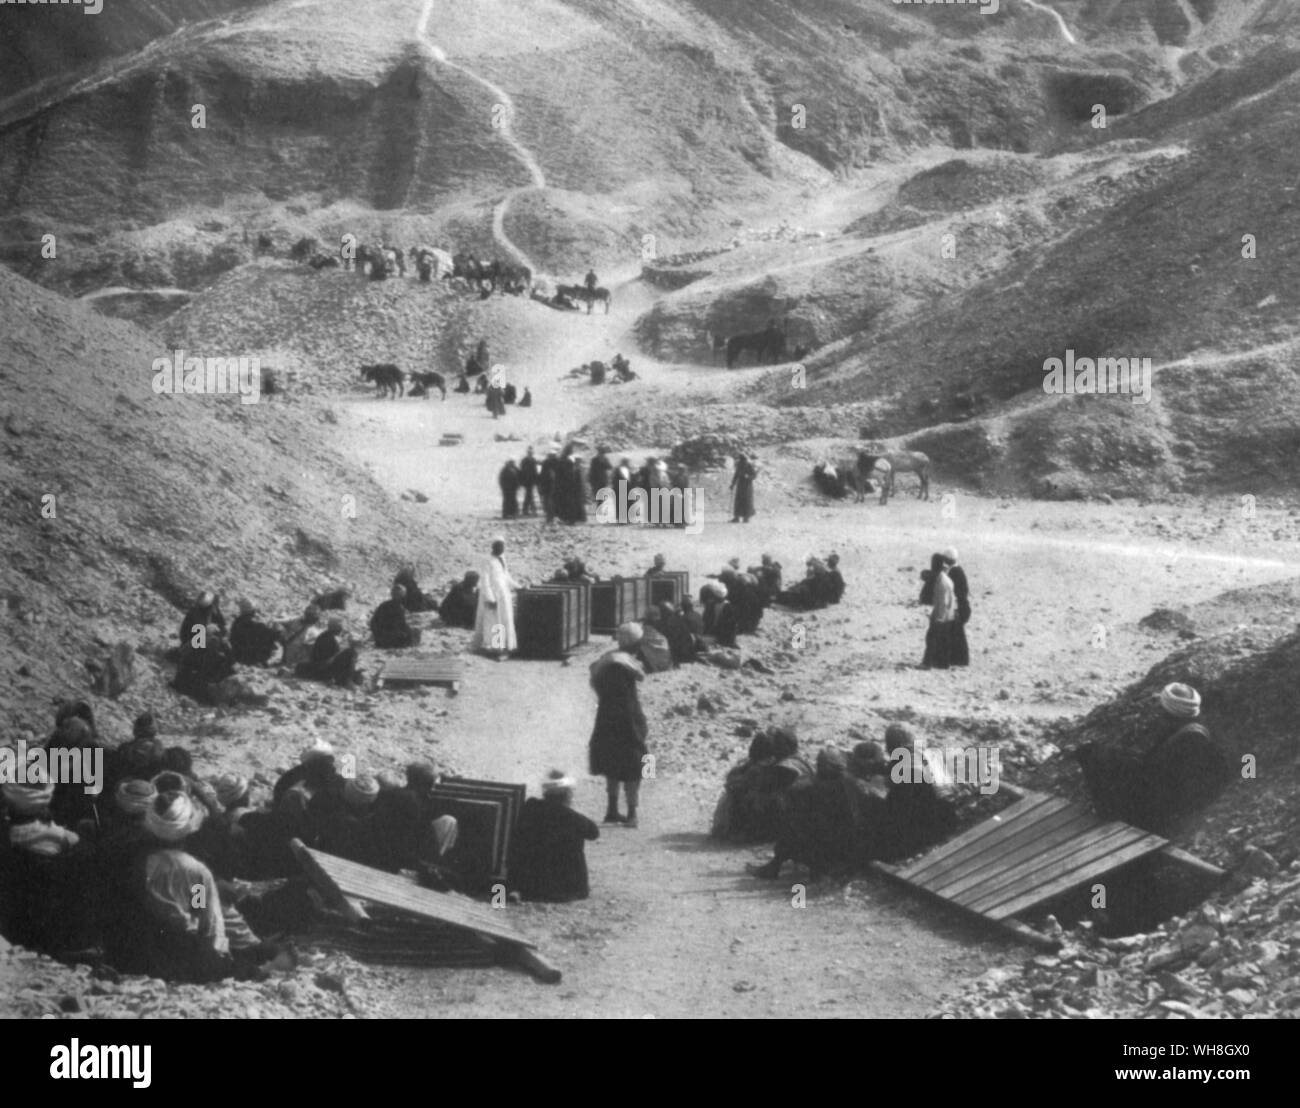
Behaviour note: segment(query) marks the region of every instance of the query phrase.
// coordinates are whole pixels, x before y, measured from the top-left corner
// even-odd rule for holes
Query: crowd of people
[[[951,833],[956,817],[951,801],[951,788],[940,761],[929,762],[927,775],[891,775],[891,766],[905,749],[909,759],[917,755],[915,734],[903,724],[889,725],[882,743],[864,740],[847,752],[833,745],[822,748],[811,762],[801,751],[794,731],[785,727],[771,727],[753,736],[747,758],[730,770],[712,820],[711,836],[740,843],[775,843],[772,859],[750,869],[756,876],[776,880],[787,861],[807,866],[813,875],[846,875],[875,859],[888,861],[909,856]]]
[[[59,707],[53,732],[42,744],[51,751],[76,748],[96,754],[103,769],[98,791],[90,793],[81,782],[9,781],[0,786],[0,931],[8,940],[56,956],[106,962],[120,971],[194,982],[256,976],[270,966],[292,964],[285,937],[308,929],[319,914],[291,845],[294,841],[387,872],[411,871],[428,887],[454,890],[476,876],[458,848],[459,825],[437,802],[438,771],[428,762],[411,762],[403,773],[355,774],[328,743],[315,742],[302,751],[299,762],[267,788],[238,773],[204,774],[183,745],[164,745],[152,712],[137,717],[130,740],[113,746],[99,734],[90,704],[72,701]],[[541,799],[526,801],[513,838],[509,888],[524,899],[572,900],[589,894],[582,845],[599,834],[592,822],[570,810],[574,782],[556,770],[543,782]]]

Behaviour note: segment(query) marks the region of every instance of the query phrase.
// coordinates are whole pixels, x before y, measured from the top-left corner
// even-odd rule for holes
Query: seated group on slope
[[[824,560],[810,555],[806,562],[806,574],[804,579],[790,588],[780,592],[775,598],[775,604],[800,610],[813,610],[822,609],[840,602],[847,586],[838,568],[839,554],[832,553]]]
[[[363,682],[363,673],[358,667],[359,647],[347,630],[344,617],[336,612],[323,619],[322,604],[342,607],[347,594],[342,592],[319,597],[306,607],[301,617],[269,623],[260,620],[254,604],[244,599],[228,629],[217,595],[208,590],[187,610],[180,627],[175,688],[204,703],[223,703],[244,695],[235,677],[236,666],[265,667],[274,664],[300,678],[347,687]],[[421,630],[410,623],[409,614],[436,610],[445,625],[473,629],[477,606],[479,574],[472,572],[450,585],[441,603],[423,593],[410,566],[397,573],[387,600],[378,605],[368,621],[374,647],[381,649],[403,649],[421,644]]]
[[[386,872],[413,871],[426,886],[455,889],[468,876],[457,844],[460,830],[454,817],[439,813],[433,791],[440,777],[432,765],[419,761],[406,766],[404,782],[391,774],[344,776],[331,746],[318,740],[302,752],[300,763],[269,785],[235,773],[201,777],[184,746],[163,747],[151,712],[137,717],[130,740],[114,746],[101,741],[90,705],[79,701],[59,708],[54,732],[42,746],[49,752],[78,748],[82,763],[102,765],[98,791],[90,794],[83,783],[10,780],[0,788],[0,932],[8,941],[64,958],[106,962],[121,971],[195,982],[251,976],[292,962],[291,952],[258,936],[305,930],[315,914],[307,883],[290,845],[293,840]],[[513,841],[510,888],[527,899],[570,900],[588,895],[583,843],[598,834],[594,824],[569,810],[573,783],[557,772],[543,785],[543,799],[526,801]]]
[[[748,757],[729,772],[710,828],[713,837],[748,843],[774,842],[774,856],[767,864],[750,869],[756,876],[775,880],[787,860],[807,866],[814,876],[847,874],[873,860],[902,859],[944,838],[952,829],[956,818],[942,764],[930,763],[931,781],[890,773],[903,747],[909,760],[916,755],[916,739],[908,727],[894,723],[885,730],[884,745],[870,741],[858,743],[850,753],[829,745],[818,752],[813,766],[801,755],[794,731],[778,726],[760,732],[752,739]]]

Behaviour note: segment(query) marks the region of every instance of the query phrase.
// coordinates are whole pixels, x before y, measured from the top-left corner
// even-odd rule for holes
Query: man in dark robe
[[[586,899],[590,893],[584,842],[599,839],[599,828],[594,822],[572,809],[573,781],[555,770],[542,786],[542,799],[530,798],[524,804],[512,840],[510,870],[511,884],[524,900],[558,902]]]
[[[522,395],[518,403],[519,407],[524,408],[532,406],[532,395],[529,388],[525,387]]]
[[[734,493],[732,522],[749,522],[755,513],[754,502],[754,484],[757,474],[757,470],[744,453],[736,454],[733,478],[730,486]]]
[[[517,387],[512,383],[507,383],[503,389],[502,398],[504,404],[510,405],[515,404],[518,398]]]
[[[561,465],[558,448],[551,447],[539,468],[538,488],[547,523],[554,522],[557,514],[557,502],[559,495]]]
[[[249,600],[240,600],[239,613],[232,622],[229,639],[232,657],[236,664],[255,666],[266,666],[274,654],[280,641],[276,629],[257,620],[255,608]]]
[[[468,571],[460,582],[453,585],[439,606],[439,615],[445,625],[473,630],[474,628],[478,602],[478,590],[479,574],[475,571]]]
[[[828,604],[838,604],[842,599],[846,586],[844,579],[838,569],[839,557],[837,553],[831,553],[826,560],[826,572],[823,586],[825,599]]]
[[[327,682],[340,686],[345,686],[359,682],[360,676],[356,668],[357,650],[353,645],[343,646],[342,641],[344,635],[342,617],[330,617],[326,631],[321,633],[312,645],[308,660],[297,667],[295,675],[306,679]]]
[[[955,548],[949,547],[943,553],[944,561],[948,568],[948,575],[953,587],[957,603],[957,620],[951,636],[952,646],[950,664],[956,666],[968,666],[970,661],[969,648],[966,636],[966,627],[971,615],[968,580],[963,567],[958,564],[958,556]]]
[[[519,507],[518,494],[521,482],[521,475],[517,465],[513,459],[507,459],[499,473],[498,481],[502,496],[502,519],[512,519],[517,517],[519,513]]]
[[[435,605],[431,597],[426,596],[418,585],[413,567],[407,566],[401,568],[395,577],[394,584],[403,588],[405,592],[403,602],[407,612],[419,612],[433,609]]]
[[[784,862],[788,860],[807,865],[814,880],[824,874],[842,872],[853,865],[859,840],[857,790],[848,772],[848,761],[843,751],[829,746],[818,753],[815,778],[797,780],[789,789],[772,860],[761,867],[751,867],[752,874],[767,879],[776,879]]]
[[[702,592],[705,603],[705,609],[703,615],[703,632],[705,637],[713,639],[719,646],[736,648],[737,623],[736,614],[728,599],[727,586],[720,581],[710,581],[703,587]]]
[[[212,591],[205,591],[185,614],[180,626],[179,637],[182,650],[194,639],[194,628],[215,625],[224,632],[226,627],[226,621],[220,610],[219,599]]]
[[[633,654],[643,633],[636,623],[619,626],[616,636],[618,648],[603,655],[590,666],[590,681],[598,699],[596,717],[589,745],[589,772],[606,778],[607,806],[604,822],[636,827],[639,793],[647,750],[648,725],[639,700],[638,685],[645,675]],[[619,814],[618,801],[620,783],[625,791],[628,810],[626,816]]]
[[[234,666],[229,646],[219,625],[211,624],[200,634],[197,625],[187,644],[182,646],[174,686],[177,690],[205,703],[212,703],[217,695],[216,686],[234,674]]]
[[[695,660],[695,638],[688,624],[669,601],[662,601],[659,606],[660,615],[658,625],[668,644],[674,664],[679,665]]]
[[[420,644],[420,630],[410,627],[407,620],[406,591],[401,585],[393,584],[390,599],[380,604],[375,610],[370,620],[370,627],[376,647],[384,649],[400,649]]]
[[[605,451],[601,450],[596,455],[591,462],[588,475],[588,479],[592,497],[595,498],[600,491],[608,487],[611,472],[613,467]]]
[[[522,514],[526,516],[535,516],[537,512],[535,493],[539,478],[539,466],[534,454],[533,447],[529,446],[524,457],[519,465],[519,481],[524,493],[524,498],[522,508]]]

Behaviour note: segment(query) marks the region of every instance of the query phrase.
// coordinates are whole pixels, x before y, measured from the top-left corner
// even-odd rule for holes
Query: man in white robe
[[[499,661],[518,648],[514,621],[513,590],[519,587],[509,573],[504,557],[505,543],[501,538],[493,541],[491,556],[487,559],[480,577],[475,627],[470,649],[494,655]]]

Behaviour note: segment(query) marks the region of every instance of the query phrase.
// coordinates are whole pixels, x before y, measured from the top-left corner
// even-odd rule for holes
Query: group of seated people
[[[222,703],[238,666],[261,667],[276,665],[300,678],[347,687],[362,682],[357,642],[348,634],[343,616],[335,611],[325,618],[321,602],[343,606],[345,594],[324,595],[308,605],[300,618],[270,622],[263,621],[251,601],[240,600],[239,613],[228,627],[217,594],[206,590],[187,611],[180,625],[175,688],[205,703]],[[400,649],[420,645],[421,631],[408,620],[411,613],[436,611],[446,625],[473,629],[477,606],[478,572],[467,572],[460,581],[451,583],[441,603],[422,592],[411,567],[403,567],[394,578],[389,599],[378,605],[368,621],[374,646],[381,649]]]
[[[839,569],[839,555],[831,552],[824,560],[810,555],[806,562],[805,578],[788,589],[779,590],[774,599],[776,604],[801,610],[816,610],[840,603],[847,585]]]
[[[754,735],[747,758],[730,770],[712,821],[711,836],[735,842],[775,844],[772,860],[751,870],[757,877],[776,879],[786,861],[807,866],[814,876],[848,874],[874,860],[890,861],[905,858],[949,835],[956,820],[950,786],[938,761],[929,762],[932,780],[915,780],[913,775],[891,773],[903,747],[912,756],[928,757],[924,749],[917,756],[915,736],[907,726],[893,723],[885,731],[884,744],[864,740],[848,752],[830,745],[820,750],[811,764],[801,753],[795,733],[787,727],[771,727]]]
[[[404,781],[389,773],[344,776],[349,767],[325,742],[315,741],[269,789],[239,774],[200,775],[183,745],[164,746],[151,712],[136,718],[131,739],[115,746],[102,740],[87,702],[62,704],[46,749],[88,748],[102,768],[98,792],[88,792],[84,784],[7,781],[0,789],[0,933],[10,942],[73,960],[103,960],[120,971],[191,982],[258,976],[267,966],[285,966],[290,952],[257,934],[280,936],[308,928],[324,906],[314,901],[292,841],[387,872],[413,871],[422,884],[440,889],[470,887],[469,866],[458,849],[459,825],[437,802],[438,771],[426,761],[408,764]],[[510,888],[527,899],[570,900],[588,895],[583,843],[598,836],[591,822],[569,810],[574,782],[556,772],[543,786],[543,799],[526,801],[511,848]]]

